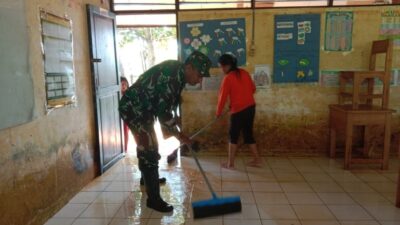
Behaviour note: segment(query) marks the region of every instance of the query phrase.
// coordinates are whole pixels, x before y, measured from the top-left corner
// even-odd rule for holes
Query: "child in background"
[[[129,128],[126,122],[123,122],[124,140],[124,153],[127,153],[128,142],[129,138]],[[124,95],[126,91],[129,87],[129,83],[127,79],[125,77],[121,76],[120,80],[121,84],[121,92],[122,96]]]

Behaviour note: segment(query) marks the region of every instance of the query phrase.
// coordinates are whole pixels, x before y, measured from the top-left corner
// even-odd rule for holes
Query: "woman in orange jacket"
[[[235,57],[229,54],[224,54],[219,59],[219,64],[225,75],[220,88],[216,116],[218,117],[222,115],[223,109],[228,98],[230,101],[230,122],[229,135],[230,137],[228,153],[228,162],[222,163],[222,167],[234,169],[235,154],[236,154],[238,147],[238,141],[241,131],[243,135],[245,144],[249,144],[254,159],[247,164],[250,166],[261,167],[262,161],[258,152],[255,140],[253,136],[253,126],[255,114],[255,105],[254,95],[256,88],[249,74],[246,70],[237,67],[237,61]]]

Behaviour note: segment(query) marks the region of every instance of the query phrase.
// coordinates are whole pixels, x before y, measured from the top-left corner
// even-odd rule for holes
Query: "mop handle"
[[[220,116],[216,118],[215,118],[203,127],[190,136],[189,139],[192,139],[201,133],[205,130],[212,125],[226,114],[229,111],[226,111]],[[181,145],[174,149],[174,151],[175,151],[184,146],[185,144],[186,143],[182,143]]]
[[[212,188],[212,187],[207,177],[206,176],[204,171],[197,157],[197,155],[195,151],[193,150],[191,146],[185,143],[182,143],[177,149],[185,145],[189,148],[198,167],[211,193],[213,198],[217,200],[217,196]],[[211,121],[191,136],[190,139],[194,138],[196,136],[202,132],[213,124],[218,120],[224,116],[228,111],[226,111],[220,116]]]
[[[217,199],[217,196],[214,191],[206,175],[205,174],[205,173],[197,157],[197,153],[190,147],[192,146],[187,145],[187,146],[190,150],[195,161],[204,179],[205,180],[208,187],[212,195],[213,199]]]

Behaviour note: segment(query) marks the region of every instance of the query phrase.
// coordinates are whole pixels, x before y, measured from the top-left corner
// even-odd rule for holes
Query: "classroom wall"
[[[325,154],[328,146],[328,105],[337,103],[338,87],[324,87],[317,83],[304,83],[302,84],[273,84],[271,88],[258,90],[255,96],[257,104],[254,130],[257,143],[264,155],[312,155]],[[255,43],[256,49],[254,57],[247,54],[247,64],[244,68],[253,73],[255,64],[268,64],[273,67],[274,16],[281,14],[295,14],[314,13],[321,15],[320,56],[320,70],[364,70],[368,68],[370,47],[372,41],[378,39],[381,20],[381,12],[388,9],[397,9],[395,5],[374,7],[319,8],[302,9],[298,8],[284,9],[268,9],[256,10],[255,18]],[[354,11],[352,52],[324,52],[325,11]],[[217,101],[217,91],[185,91],[183,95],[183,102],[182,106],[184,130],[191,133],[213,119]],[[179,12],[179,21],[203,20],[233,18],[245,18],[246,22],[247,46],[248,50],[251,42],[251,27],[252,15],[250,10],[222,10],[218,11]],[[216,123],[211,129],[197,137],[208,152],[225,154],[227,140],[228,121],[227,117]],[[393,132],[399,132],[400,116],[400,87],[392,87],[390,91],[390,108],[397,110],[393,117],[392,128]],[[400,54],[398,50],[394,52],[393,67],[400,68]],[[212,74],[221,76],[221,72],[217,69],[213,69]],[[377,139],[380,139],[379,132],[377,132]],[[342,145],[339,139],[338,148]]]
[[[95,126],[92,98],[92,91],[86,13],[86,4],[92,4],[105,8],[109,8],[108,1],[95,0],[25,0],[25,6],[29,43],[29,54],[30,68],[33,84],[35,105],[34,109],[35,119],[28,123],[6,129],[0,130],[0,224],[27,225],[42,225],[78,192],[95,177],[97,169],[94,162]],[[47,114],[45,107],[46,99],[43,60],[41,53],[41,34],[39,12],[39,7],[59,16],[66,15],[72,19],[74,60],[77,102],[77,106],[68,106],[54,110]],[[9,46],[11,52],[14,46]],[[5,8],[7,3],[2,3]],[[17,83],[14,88],[19,88]]]

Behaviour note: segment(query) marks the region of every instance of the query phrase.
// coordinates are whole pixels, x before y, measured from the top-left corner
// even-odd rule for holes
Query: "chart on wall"
[[[186,59],[193,51],[197,50],[207,55],[211,59],[214,68],[218,66],[218,57],[226,53],[234,55],[238,61],[238,65],[241,66],[246,64],[246,43],[245,22],[245,18],[233,18],[235,19],[214,20],[179,22],[180,42],[180,48],[182,59]]]
[[[396,9],[398,10],[385,10],[385,11],[381,13],[380,35],[385,38],[400,38],[400,9]]]
[[[317,82],[319,77],[319,57],[320,35],[320,14],[297,14],[295,15],[276,15],[274,25],[275,34],[274,41],[274,58],[273,79],[274,83],[288,83]]]
[[[352,48],[352,38],[353,16],[353,12],[337,11],[332,12],[326,12],[325,37],[325,51],[350,51]]]

